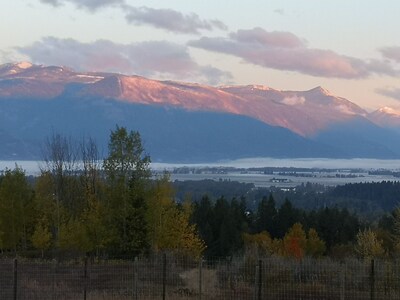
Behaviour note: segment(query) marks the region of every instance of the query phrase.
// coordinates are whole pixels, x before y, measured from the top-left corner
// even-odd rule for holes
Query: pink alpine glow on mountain
[[[29,97],[33,99],[45,99],[49,100],[67,92],[71,93],[78,97],[97,96],[103,98],[108,98],[126,102],[150,105],[173,106],[182,108],[192,111],[216,111],[248,116],[270,125],[283,127],[303,136],[312,137],[322,130],[337,123],[348,121],[355,117],[366,118],[379,126],[390,127],[400,126],[400,113],[395,113],[389,108],[385,108],[370,114],[365,110],[348,100],[334,95],[322,87],[318,87],[305,91],[281,91],[265,86],[256,85],[215,87],[191,83],[153,80],[138,76],[130,76],[112,73],[76,72],[67,67],[35,65],[28,62],[0,65],[0,97],[16,98]],[[74,85],[80,85],[79,89],[73,90]]]

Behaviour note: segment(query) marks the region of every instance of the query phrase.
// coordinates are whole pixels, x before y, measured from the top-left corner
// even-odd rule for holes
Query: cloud
[[[398,63],[400,63],[400,47],[395,47],[395,46],[393,47],[385,47],[380,49],[381,52],[383,56]]]
[[[235,33],[231,33],[228,38],[220,38],[222,37],[211,38],[205,37],[189,42],[190,46],[221,53],[230,54],[241,58],[246,62],[268,68],[280,70],[293,71],[314,76],[351,79],[368,77],[371,73],[384,74],[392,76],[400,72],[394,69],[390,63],[378,60],[366,61],[356,58],[335,53],[334,51],[321,49],[309,48],[306,42],[290,32],[268,32],[261,28],[255,28],[248,30],[239,30]]]
[[[230,36],[231,39],[240,43],[253,44],[260,45],[258,46],[273,47],[289,48],[304,47],[306,42],[302,40],[295,35],[291,33],[278,31],[268,32],[263,29],[259,27],[257,27],[251,30],[239,30],[235,33],[231,33]]]
[[[15,52],[7,50],[0,49],[0,63],[7,63],[11,61],[18,61],[19,59],[18,57],[17,59]]]
[[[56,7],[61,6],[67,3],[71,3],[75,5],[79,8],[84,8],[90,10],[90,11],[94,11],[100,8],[108,6],[112,6],[125,3],[125,0],[40,0],[40,2],[52,5]]]
[[[124,6],[126,10],[126,18],[128,22],[138,25],[148,25],[173,32],[189,34],[199,34],[201,30],[208,30],[219,29],[226,30],[227,26],[220,21],[216,20],[203,20],[198,15],[193,13],[185,15],[175,10],[169,9],[157,9],[146,7],[140,7]]]
[[[389,97],[396,100],[400,101],[400,88],[388,87],[386,88],[379,88],[375,89],[375,92],[382,95]]]
[[[354,115],[355,113],[348,105],[344,104],[340,104],[336,106],[335,109],[342,113],[350,115]]]
[[[49,4],[54,6],[58,6],[62,5],[62,0],[41,0],[39,1],[45,4]]]
[[[211,31],[215,29],[227,30],[227,26],[222,22],[218,20],[206,20],[202,19],[195,13],[185,14],[172,9],[157,9],[146,7],[136,7],[126,4],[126,0],[39,0],[43,3],[58,7],[68,3],[74,4],[76,7],[86,9],[93,12],[100,8],[108,6],[118,6],[123,12],[128,23],[139,25],[149,25],[161,29],[177,33],[192,34],[200,34],[200,31],[205,30]]]
[[[207,65],[209,66],[201,66],[198,73],[197,77],[199,78],[201,82],[206,82],[212,85],[216,85],[221,83],[228,84],[232,83],[233,75],[229,72],[220,70],[220,69]]]
[[[282,103],[283,103],[290,106],[300,105],[304,104],[306,100],[305,99],[304,97],[299,97],[295,95],[289,97],[285,97],[282,101]]]
[[[372,73],[389,75],[390,76],[397,76],[400,72],[399,70],[394,68],[392,64],[386,60],[370,59],[369,61],[365,63],[368,70]]]
[[[152,77],[165,77],[171,79],[201,79],[201,82],[205,82],[213,84],[226,81],[232,77],[230,73],[219,70],[210,66],[200,66],[191,57],[186,46],[164,41],[152,41],[128,44],[119,44],[104,40],[99,40],[92,43],[83,43],[73,39],[61,39],[54,37],[46,37],[41,40],[36,42],[29,46],[16,48],[18,52],[29,57],[32,62],[48,65],[64,65],[80,71],[91,71],[118,72],[128,74],[135,74]]]

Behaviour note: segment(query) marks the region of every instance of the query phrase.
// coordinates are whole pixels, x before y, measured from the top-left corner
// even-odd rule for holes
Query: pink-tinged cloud
[[[232,78],[231,74],[209,66],[200,66],[193,60],[188,51],[188,47],[165,41],[156,41],[127,44],[119,44],[104,40],[99,40],[92,43],[83,43],[73,39],[61,39],[54,37],[46,37],[41,40],[36,42],[29,46],[16,48],[18,52],[27,56],[35,63],[50,65],[64,65],[80,71],[92,71],[115,72],[127,74],[135,74],[152,77],[165,77],[171,79],[191,79],[212,84],[222,83]]]
[[[368,77],[371,73],[384,74],[392,76],[399,73],[390,63],[378,60],[364,61],[360,59],[348,56],[338,54],[333,51],[329,50],[309,48],[305,42],[292,33],[286,32],[269,32],[259,28],[255,28],[250,30],[241,30],[230,34],[228,38],[223,38],[219,37],[213,38],[204,37],[198,40],[189,42],[190,46],[221,53],[230,54],[241,58],[246,62],[272,69],[292,71],[314,76],[351,79]]]
[[[71,3],[78,7],[79,8],[84,8],[89,10],[92,11],[96,10],[102,7],[111,6],[113,6],[119,4],[124,4],[126,0],[39,0],[43,3],[52,5],[56,7],[63,5],[67,3]]]
[[[393,87],[389,88],[381,88],[375,89],[375,92],[379,94],[383,95],[396,100],[400,101],[400,88],[396,88]]]
[[[206,30],[210,31],[214,29],[219,29],[226,30],[227,26],[220,21],[216,20],[203,20],[198,15],[193,13],[185,15],[175,10],[169,9],[157,9],[146,7],[134,7],[125,5],[126,18],[128,22],[138,25],[147,25],[177,33],[192,34],[199,34],[201,30]]]
[[[230,34],[230,38],[239,42],[244,43],[256,44],[263,45],[267,47],[282,47],[286,48],[305,47],[305,42],[300,39],[295,35],[291,33],[278,31],[268,32],[263,29],[259,27],[255,28],[250,30],[239,30],[236,32]]]
[[[400,47],[396,47],[394,46],[392,47],[385,47],[380,49],[381,52],[383,56],[389,59],[398,62],[396,63],[400,63]]]

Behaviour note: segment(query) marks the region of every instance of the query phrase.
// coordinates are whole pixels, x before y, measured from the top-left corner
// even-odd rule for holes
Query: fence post
[[[371,260],[370,278],[370,300],[374,300],[375,292],[375,268],[374,259]]]
[[[136,266],[137,268],[136,260],[137,262],[137,257],[135,257],[133,261],[133,281],[132,294],[132,298],[135,300],[137,300],[137,273]]]
[[[54,258],[53,260],[52,267],[52,300],[55,300],[56,299],[55,288],[56,280],[57,262]]]
[[[202,298],[202,268],[203,260],[204,259],[200,258],[199,263],[199,300],[203,299]]]
[[[262,260],[259,260],[259,264],[258,281],[258,300],[262,300]]]
[[[84,263],[84,300],[88,299],[87,298],[87,276],[88,262],[88,258],[89,257],[85,256]]]
[[[166,253],[164,253],[163,256],[163,275],[162,279],[163,289],[163,298],[161,299],[165,300],[166,298],[166,272],[167,274],[166,270],[166,266],[167,262]]]
[[[254,300],[258,300],[258,292],[257,288],[258,286],[257,282],[258,284],[259,274],[259,265],[256,265],[255,273],[254,290]]]
[[[13,300],[17,300],[17,269],[18,263],[17,258],[14,259],[13,268]]]
[[[340,281],[340,300],[345,300],[345,267],[344,263],[341,263]]]

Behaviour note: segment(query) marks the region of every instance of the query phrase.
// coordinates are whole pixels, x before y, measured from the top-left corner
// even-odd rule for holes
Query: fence
[[[253,300],[270,299],[369,299],[373,300],[384,299],[398,299],[400,295],[400,264],[396,261],[364,261],[353,259],[339,262],[328,259],[304,259],[300,261],[274,257],[260,260],[252,258],[240,258],[229,261],[198,261],[172,256],[161,255],[149,258],[137,259],[133,261],[123,260],[93,261],[89,260],[64,262],[17,259],[0,259],[0,299],[75,299],[132,299],[136,300],[159,299],[249,299]]]

